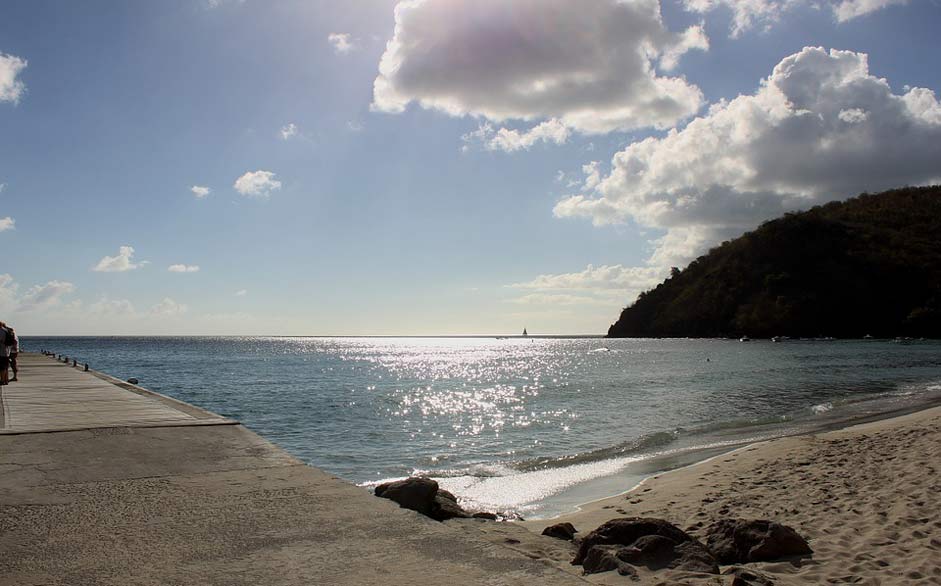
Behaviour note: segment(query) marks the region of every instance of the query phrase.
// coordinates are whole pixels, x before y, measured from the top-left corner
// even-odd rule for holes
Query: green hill
[[[803,336],[861,337],[867,334],[878,337],[915,336],[941,338],[941,185],[923,188],[905,188],[877,194],[864,194],[846,201],[832,203],[770,221],[755,230],[715,248],[650,291],[641,294],[608,330],[609,337],[632,337]]]

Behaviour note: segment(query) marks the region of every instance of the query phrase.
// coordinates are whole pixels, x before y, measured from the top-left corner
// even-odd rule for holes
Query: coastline
[[[750,564],[779,584],[834,583],[886,584],[941,583],[941,568],[935,560],[941,557],[941,483],[935,473],[941,466],[941,407],[936,406],[903,415],[856,424],[837,430],[780,438],[751,444],[692,465],[652,476],[624,493],[584,504],[578,511],[551,519],[517,522],[514,529],[481,526],[482,530],[495,532],[493,539],[515,539],[514,547],[530,556],[550,560],[563,570],[573,549],[570,544],[537,535],[545,526],[570,521],[582,536],[609,519],[634,516],[663,518],[699,537],[709,524],[721,518],[765,518],[791,526],[808,539],[815,553],[811,560]],[[696,576],[669,571],[641,574],[642,583],[699,583]],[[605,584],[627,583],[612,572],[590,576],[593,582]]]

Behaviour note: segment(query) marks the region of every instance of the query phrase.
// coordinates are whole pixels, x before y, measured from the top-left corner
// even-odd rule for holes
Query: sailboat
[[[522,337],[528,337],[528,333],[526,328],[524,326],[524,329],[522,333]]]

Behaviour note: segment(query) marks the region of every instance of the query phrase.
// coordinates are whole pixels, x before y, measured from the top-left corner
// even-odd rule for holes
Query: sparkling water
[[[466,506],[539,517],[564,512],[585,501],[623,491],[647,475],[757,440],[837,426],[869,417],[909,410],[941,401],[941,343],[928,341],[770,341],[534,338],[96,337],[23,338],[24,350],[52,350],[120,378],[138,377],[140,385],[235,419],[309,463],[364,486],[413,474],[429,474],[460,497]]]

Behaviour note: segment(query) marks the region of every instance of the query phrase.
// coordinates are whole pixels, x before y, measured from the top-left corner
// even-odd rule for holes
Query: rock
[[[375,495],[382,498],[387,498],[394,501],[404,508],[410,509],[431,517],[436,505],[436,496],[439,490],[437,482],[431,479],[420,477],[415,477],[378,485],[375,489]]]
[[[708,548],[696,539],[692,541],[683,543],[676,546],[674,553],[677,557],[667,566],[673,569],[677,569],[694,572],[699,572],[713,574],[719,574],[719,568],[716,558]]]
[[[723,519],[710,526],[706,533],[707,545],[721,564],[730,564],[777,560],[782,558],[813,554],[812,550],[804,539],[792,528],[772,521],[762,520]]]
[[[636,572],[629,564],[619,559],[618,554],[624,548],[616,545],[595,545],[586,553],[583,565],[583,572],[585,575],[605,572],[617,570],[620,575],[629,576],[635,576]]]
[[[658,535],[646,535],[636,540],[631,546],[622,549],[618,558],[634,565],[642,565],[652,570],[660,569],[668,566],[675,558],[674,551],[678,543],[672,539]]]
[[[588,535],[581,541],[578,552],[572,563],[582,565],[586,574],[621,569],[625,563],[632,566],[644,566],[652,570],[667,568],[715,574],[719,572],[717,561],[707,548],[684,532],[666,521],[646,518],[628,518],[609,521]]]
[[[443,521],[454,518],[470,518],[471,514],[458,505],[455,498],[449,492],[446,497],[440,493],[447,491],[440,491],[435,497],[432,512],[429,516],[438,521]]]
[[[571,523],[560,523],[546,527],[542,532],[543,535],[563,540],[569,541],[573,540],[577,531]]]
[[[608,521],[584,537],[581,542],[576,556],[572,562],[574,566],[582,563],[589,550],[596,545],[618,545],[627,546],[632,545],[641,537],[649,535],[659,535],[671,539],[678,544],[692,539],[689,535],[673,525],[661,519],[649,518],[621,518]]]
[[[477,512],[472,515],[473,518],[491,520],[495,521],[499,519],[496,514],[489,512]]]
[[[757,571],[748,568],[740,567],[731,567],[723,571],[723,575],[729,575],[733,576],[732,586],[774,586],[774,582],[767,576]]]
[[[132,378],[134,377],[127,379],[127,382],[130,384],[137,385],[139,382],[140,381],[136,378]]]
[[[395,501],[401,506],[418,512],[433,519],[443,521],[454,518],[470,518],[471,514],[466,511],[458,504],[455,496],[448,491],[439,488],[437,482],[431,479],[422,477],[415,477],[398,481],[381,484],[375,488],[375,495]]]

